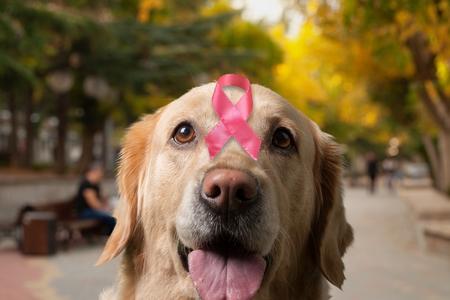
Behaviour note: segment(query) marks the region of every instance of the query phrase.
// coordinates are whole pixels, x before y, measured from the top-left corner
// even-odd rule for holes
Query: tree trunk
[[[105,120],[103,128],[102,141],[102,158],[105,172],[109,174],[113,172],[114,168],[114,151],[113,147],[112,138],[114,128],[113,121],[109,118]]]
[[[68,94],[58,95],[57,102],[57,110],[58,122],[57,135],[58,141],[57,139],[56,156],[56,169],[57,173],[64,173],[66,169],[66,141],[68,126],[68,118],[69,102],[69,98]]]
[[[438,139],[438,146],[435,151],[437,158],[437,166],[430,165],[432,169],[436,169],[433,172],[435,183],[435,187],[440,191],[446,193],[450,193],[450,114],[444,102],[449,101],[440,97],[436,91],[440,89],[440,88],[430,81],[426,81],[424,84],[420,94],[422,102],[432,117],[432,119],[439,130]],[[429,156],[430,162],[432,161],[432,157]],[[431,153],[427,151],[427,156]],[[428,146],[424,144],[426,148]]]
[[[440,131],[438,138],[438,146],[440,157],[441,175],[440,173],[441,179],[441,185],[438,189],[450,195],[450,132],[444,131]]]
[[[415,68],[415,76],[420,86],[419,94],[422,103],[430,115],[433,122],[439,130],[437,156],[437,161],[438,167],[434,168],[435,184],[440,191],[449,193],[450,187],[450,100],[437,81],[436,54],[430,49],[430,45],[427,35],[419,31],[407,39],[406,44],[411,53]],[[424,146],[430,148],[429,144]],[[433,158],[429,157],[431,162]]]
[[[26,95],[25,104],[25,127],[26,133],[25,148],[25,152],[24,163],[25,167],[31,167],[33,163],[34,147],[34,134],[35,132],[32,120],[32,116],[34,108],[33,105],[33,95],[31,87]]]
[[[435,100],[426,89],[423,89],[420,96],[422,102],[430,114],[435,124],[439,130],[437,149],[431,150],[431,146],[435,146],[429,141],[423,140],[424,144],[431,166],[433,174],[435,187],[441,192],[450,193],[450,131],[449,127],[450,115],[444,106]],[[436,117],[437,113],[441,118]],[[436,158],[431,157],[436,155]],[[435,161],[433,167],[433,160]]]
[[[10,132],[8,144],[9,150],[9,158],[11,167],[17,167],[19,164],[19,156],[17,144],[18,142],[18,131],[17,110],[16,101],[14,91],[7,94],[8,107],[10,114]]]
[[[437,149],[437,148],[433,142],[432,138],[429,134],[426,134],[422,135],[422,140],[428,159],[430,167],[430,171],[433,181],[435,187],[438,188],[443,184],[439,182],[441,179],[440,172],[441,174],[439,159],[439,155]]]
[[[93,160],[93,151],[95,134],[96,134],[95,130],[90,130],[90,128],[85,127],[83,131],[82,142],[82,152],[78,165],[78,170],[80,173],[84,172],[89,165]]]

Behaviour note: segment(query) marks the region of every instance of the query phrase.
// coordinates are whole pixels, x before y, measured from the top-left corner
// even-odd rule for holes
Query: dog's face
[[[318,264],[329,281],[340,287],[344,278],[341,257],[351,239],[351,230],[345,219],[340,192],[340,155],[336,144],[318,129],[316,125],[272,91],[257,85],[252,85],[254,106],[248,122],[262,142],[258,160],[253,160],[233,138],[213,160],[209,155],[205,137],[217,124],[218,118],[211,105],[214,84],[208,84],[192,90],[154,114],[145,118],[130,129],[124,144],[119,175],[119,188],[125,204],[119,213],[118,224],[106,247],[101,260],[107,260],[116,255],[132,240],[137,227],[142,231],[144,241],[140,255],[151,260],[164,260],[164,263],[149,263],[174,274],[182,280],[192,280],[201,296],[206,299],[226,294],[231,300],[254,296],[257,291],[269,286],[272,279],[291,264],[303,264],[294,260],[309,247],[316,249]],[[226,90],[234,103],[242,93],[237,90]],[[237,273],[247,273],[246,282]]]

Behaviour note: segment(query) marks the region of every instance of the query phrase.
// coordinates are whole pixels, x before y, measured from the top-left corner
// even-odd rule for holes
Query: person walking
[[[367,175],[369,179],[369,193],[374,194],[376,190],[376,183],[378,175],[379,170],[378,167],[378,161],[375,153],[370,151],[367,155],[366,163]]]

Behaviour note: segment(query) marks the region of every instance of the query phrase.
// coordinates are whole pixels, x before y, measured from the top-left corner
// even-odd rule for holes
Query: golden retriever
[[[218,118],[210,103],[215,84],[211,83],[193,89],[153,114],[144,117],[130,128],[125,137],[121,154],[118,178],[121,206],[116,210],[117,224],[97,264],[108,261],[124,251],[117,285],[100,295],[104,299],[263,299],[328,299],[328,282],[340,288],[345,278],[342,256],[353,239],[352,229],[346,220],[342,197],[340,147],[314,123],[277,94],[267,88],[253,84],[253,109],[248,122],[262,142],[259,160],[253,160],[233,138],[214,159],[210,159],[204,137],[218,123]],[[234,102],[242,93],[239,89],[227,88],[226,93]]]

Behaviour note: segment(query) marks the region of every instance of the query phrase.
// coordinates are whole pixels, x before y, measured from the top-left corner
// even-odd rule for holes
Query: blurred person
[[[378,161],[376,156],[374,152],[370,152],[367,154],[366,161],[366,171],[369,178],[369,190],[371,194],[374,194],[376,189],[376,183],[378,175]]]
[[[382,165],[384,174],[386,175],[386,181],[389,191],[394,191],[394,182],[396,177],[398,166],[397,161],[393,158],[388,158],[383,161]]]
[[[115,218],[111,214],[111,210],[107,199],[102,197],[100,187],[101,180],[103,179],[103,169],[101,165],[97,163],[93,163],[88,168],[81,181],[75,198],[78,217],[81,219],[92,219],[101,221],[107,229],[107,235],[111,234],[116,224]]]

